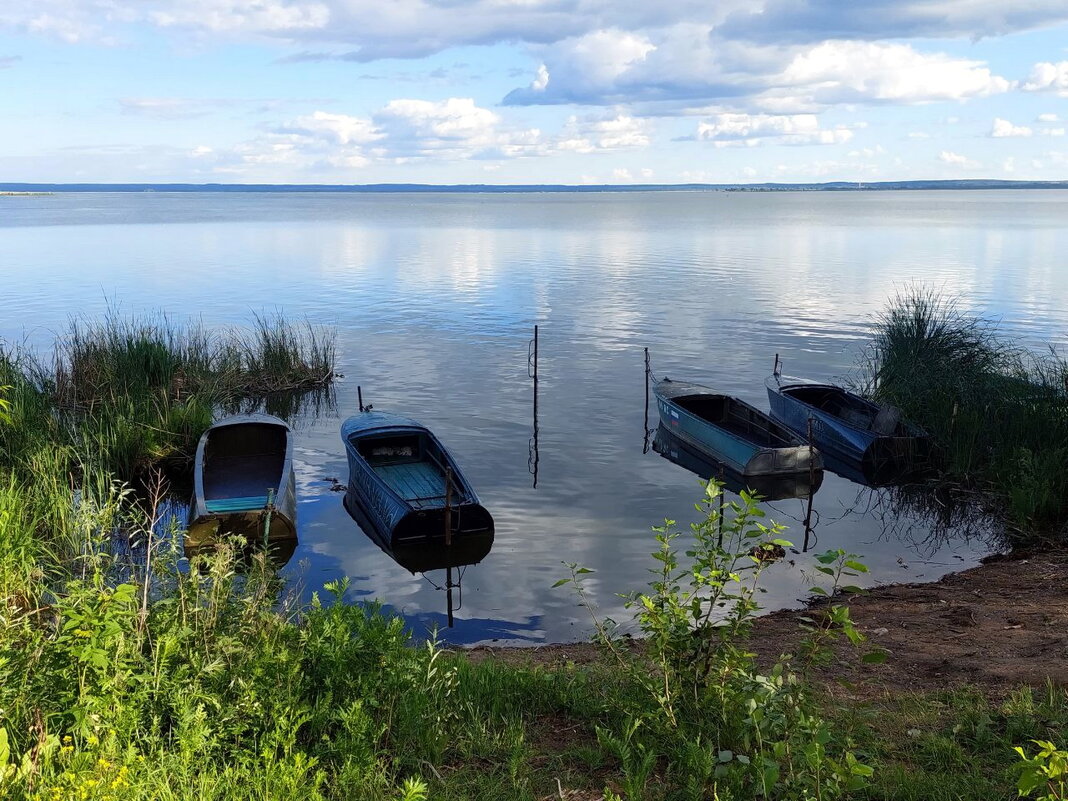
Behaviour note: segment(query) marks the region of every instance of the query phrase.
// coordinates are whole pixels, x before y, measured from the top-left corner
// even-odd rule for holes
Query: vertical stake
[[[724,501],[724,469],[721,465],[719,475],[719,499],[718,522],[718,534],[717,547],[722,550],[723,536],[723,523]]]
[[[362,387],[358,385],[357,389],[358,391],[358,403],[359,411],[364,412],[364,407],[362,397]]]
[[[268,488],[267,501],[265,508],[263,543],[265,548],[269,543],[269,537],[272,518],[272,514],[274,510],[274,500],[276,490],[273,488]]]
[[[813,508],[813,504],[815,480],[813,437],[813,421],[811,415],[807,422],[807,435],[809,451],[809,483],[805,523],[805,538],[803,546],[803,552],[807,552],[809,545],[809,540],[811,532],[811,519]]]
[[[449,547],[452,543],[451,510],[452,474],[451,467],[446,467],[445,472],[445,500],[444,519],[445,531],[444,529],[445,544]]]
[[[643,434],[643,454],[648,452],[649,446],[649,403],[650,363],[649,350],[646,346],[644,350],[645,374],[645,404]]]

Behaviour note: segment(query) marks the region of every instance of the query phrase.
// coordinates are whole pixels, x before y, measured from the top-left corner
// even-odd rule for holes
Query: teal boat
[[[716,392],[707,386],[664,378],[655,385],[654,392],[661,422],[671,434],[742,476],[773,476],[822,471],[823,463],[819,452],[804,442],[786,426],[742,400]]]
[[[341,432],[348,459],[350,475],[344,502],[351,515],[366,520],[382,547],[393,550],[405,543],[442,539],[455,540],[470,536],[493,534],[493,520],[445,447],[426,427],[411,419],[377,411],[364,411],[344,421]]]

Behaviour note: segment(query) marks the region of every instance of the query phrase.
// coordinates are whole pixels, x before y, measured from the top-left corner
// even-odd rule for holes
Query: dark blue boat
[[[346,447],[350,473],[345,499],[346,509],[361,523],[365,522],[381,546],[392,551],[403,544],[446,539],[454,540],[493,532],[493,520],[447,450],[427,428],[409,418],[376,411],[365,411],[347,419],[342,426],[341,434]]]
[[[655,384],[654,391],[661,423],[675,436],[743,476],[787,475],[822,470],[822,460],[818,451],[805,443],[790,429],[773,420],[765,413],[737,398],[717,393],[705,386],[665,378]]]
[[[759,495],[765,502],[794,498],[807,498],[818,490],[823,480],[823,470],[816,470],[786,475],[758,476],[744,476],[730,469],[727,465],[712,459],[675,436],[661,423],[656,432],[652,445],[654,451],[663,457],[706,480],[714,478],[722,482],[726,489],[735,494],[745,491]]]
[[[894,466],[917,465],[927,461],[930,451],[930,439],[927,433],[904,419],[897,407],[876,404],[838,386],[783,376],[777,372],[766,381],[772,415],[798,434],[807,438],[811,420],[811,436],[819,449],[870,474],[880,473]]]

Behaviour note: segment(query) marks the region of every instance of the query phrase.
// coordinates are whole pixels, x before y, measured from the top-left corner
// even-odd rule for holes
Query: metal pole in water
[[[648,452],[649,446],[649,395],[650,373],[650,360],[648,347],[644,347],[645,376],[645,404],[643,434],[643,454]]]
[[[815,481],[815,470],[813,456],[813,419],[809,416],[807,424],[807,434],[809,450],[809,483],[805,524],[805,538],[803,546],[803,552],[807,552],[809,545],[809,539],[812,531],[811,526],[811,519],[813,508],[813,504]]]
[[[358,403],[359,411],[364,412],[364,407],[362,397],[362,387],[358,385],[357,389],[358,391]]]
[[[445,529],[444,533],[445,539],[445,544],[448,546],[452,544],[451,511],[452,472],[450,467],[446,467],[445,472],[445,497],[444,520]]]
[[[275,488],[268,488],[267,501],[265,508],[264,528],[263,537],[263,544],[265,548],[269,543],[269,537],[272,519],[272,515],[274,508]]]

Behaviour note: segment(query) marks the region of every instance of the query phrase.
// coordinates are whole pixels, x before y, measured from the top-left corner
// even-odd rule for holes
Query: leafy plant
[[[1013,748],[1021,758],[1016,767],[1020,774],[1017,788],[1020,796],[1031,796],[1040,801],[1063,801],[1068,798],[1068,750],[1059,749],[1052,741],[1034,740],[1039,750],[1032,756],[1028,756],[1022,747]]]
[[[745,646],[757,611],[761,575],[776,561],[769,556],[792,544],[783,538],[784,526],[767,521],[756,496],[746,493],[721,507],[722,485],[710,480],[697,507],[702,516],[691,525],[686,550],[680,555],[677,543],[681,535],[674,520],[656,528],[655,572],[648,591],[626,596],[643,636],[641,648],[631,649],[616,636],[613,623],[598,619],[582,582],[591,569],[570,564],[571,576],[556,584],[571,583],[595,619],[599,639],[639,691],[620,735],[598,730],[599,741],[619,758],[628,781],[627,796],[641,798],[656,753],[665,753],[668,770],[688,798],[698,799],[731,793],[781,799],[832,799],[864,785],[872,772],[819,714],[805,684],[785,656],[767,672],[762,672]],[[807,654],[811,663],[828,638],[842,631],[851,642],[862,642],[843,605],[834,605],[820,625],[812,621]],[[842,579],[867,570],[852,554],[833,552],[818,557],[818,570],[832,578],[836,592]],[[657,714],[650,714],[645,700],[652,701]],[[714,762],[703,758],[708,751],[718,755]]]

